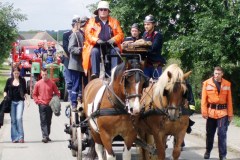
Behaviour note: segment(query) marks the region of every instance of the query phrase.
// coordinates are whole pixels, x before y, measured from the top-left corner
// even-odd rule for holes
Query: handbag
[[[1,103],[2,107],[2,111],[5,113],[10,113],[11,111],[11,101],[10,97],[7,96],[6,95]]]

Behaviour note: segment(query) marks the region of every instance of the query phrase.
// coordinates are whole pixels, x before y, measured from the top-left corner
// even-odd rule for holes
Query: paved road
[[[8,113],[5,117],[5,125],[0,130],[0,160],[74,160],[68,147],[67,149],[69,136],[63,132],[64,128],[64,123],[68,123],[68,119],[65,117],[63,109],[60,117],[53,116],[52,127],[52,131],[50,136],[53,141],[47,144],[41,143],[41,137],[40,122],[38,108],[32,101],[29,108],[25,108],[24,113],[24,118],[25,144],[19,144],[11,143],[10,136],[10,118]],[[186,146],[180,157],[181,160],[203,160],[202,156],[205,150],[205,143],[203,139],[195,135],[187,135],[186,140]],[[228,158],[230,160],[240,160],[240,153],[235,151],[229,151]],[[172,140],[168,141],[169,149],[167,149],[167,159],[170,159],[171,155],[170,153],[172,150]],[[212,154],[212,160],[218,160],[218,155],[216,145]],[[120,154],[123,148],[119,147],[114,149],[116,150],[118,160],[122,159]],[[136,151],[134,148],[132,152],[133,160],[137,160],[138,156]],[[66,103],[62,103],[62,108],[65,108]]]

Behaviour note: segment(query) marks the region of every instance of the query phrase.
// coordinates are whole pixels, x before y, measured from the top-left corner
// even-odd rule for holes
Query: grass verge
[[[240,127],[240,117],[238,116],[234,116],[233,123],[238,127]]]

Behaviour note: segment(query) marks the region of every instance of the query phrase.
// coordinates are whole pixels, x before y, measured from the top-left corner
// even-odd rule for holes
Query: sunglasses
[[[108,11],[108,9],[99,8],[101,9],[98,10],[103,11]]]

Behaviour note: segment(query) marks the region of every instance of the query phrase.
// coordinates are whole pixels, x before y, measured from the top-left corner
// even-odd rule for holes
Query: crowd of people
[[[141,32],[138,24],[134,23],[131,27],[131,36],[124,39],[124,35],[118,20],[110,16],[111,12],[108,1],[99,1],[97,9],[93,12],[96,16],[91,18],[74,16],[71,23],[72,29],[63,34],[63,47],[65,54],[60,58],[64,66],[64,76],[68,92],[72,110],[77,111],[78,103],[82,101],[82,95],[84,87],[88,82],[88,74],[91,80],[100,77],[100,65],[103,61],[106,78],[111,75],[111,69],[120,63],[120,59],[117,55],[122,52],[121,44],[129,41],[134,42],[140,39],[151,42],[151,45],[143,58],[145,61],[144,73],[149,77],[156,80],[162,74],[162,67],[166,64],[166,60],[162,55],[163,36],[156,28],[156,18],[152,15],[147,15],[144,20],[144,33],[140,36]],[[233,116],[232,109],[232,103],[230,83],[222,78],[223,72],[221,67],[214,68],[214,76],[203,83],[202,96],[202,112],[203,118],[207,119],[206,129],[207,134],[205,159],[209,159],[211,151],[213,147],[214,135],[217,127],[218,128],[219,144],[219,156],[221,160],[226,159],[226,138],[228,123],[231,122]],[[24,86],[25,80],[19,76],[19,68],[13,68],[13,78],[9,79],[4,90],[4,97],[10,92],[12,100],[11,111],[11,121],[12,126],[11,131],[12,142],[24,143],[24,135],[22,125],[22,116],[24,105],[23,101],[28,99],[26,93],[26,86]],[[51,140],[49,137],[51,125],[52,112],[49,103],[54,93],[59,96],[59,92],[55,84],[47,78],[47,70],[43,69],[41,73],[42,79],[35,85],[33,93],[33,98],[35,102],[39,107],[43,140],[44,144]],[[38,48],[35,52],[38,57],[45,55],[46,64],[54,62],[54,58],[56,51],[55,42],[47,43],[48,49],[44,49],[44,43],[39,43]],[[188,90],[187,103],[193,109],[195,104],[190,84],[187,83]],[[11,94],[16,91],[17,94]],[[106,55],[114,55],[110,57]],[[190,121],[190,124],[195,123]]]

